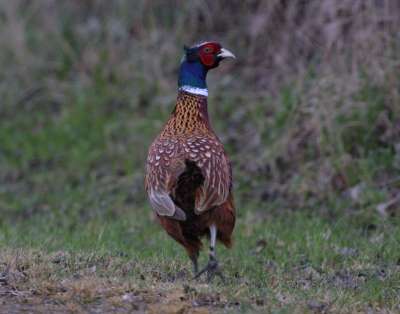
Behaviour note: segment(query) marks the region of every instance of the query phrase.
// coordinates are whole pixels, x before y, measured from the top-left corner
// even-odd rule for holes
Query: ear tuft
[[[198,49],[193,47],[190,47],[186,45],[184,45],[185,57],[186,55],[186,61],[191,62],[197,61],[199,57],[198,54]]]

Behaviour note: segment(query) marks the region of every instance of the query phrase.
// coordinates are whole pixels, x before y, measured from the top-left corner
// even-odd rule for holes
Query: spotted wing
[[[186,220],[186,215],[182,209],[175,205],[170,196],[172,190],[176,183],[179,176],[185,169],[185,165],[183,159],[179,157],[179,151],[178,142],[174,140],[164,139],[156,139],[150,147],[146,167],[145,187],[152,207],[159,216],[168,216],[180,220]]]
[[[197,214],[199,214],[223,203],[227,200],[232,187],[232,177],[231,166],[228,158],[220,141],[214,136],[209,136],[197,137],[188,139],[184,145],[184,149],[186,153],[187,158],[196,162],[197,166],[201,169],[204,177],[204,183],[198,190],[196,194],[195,205],[195,210]]]

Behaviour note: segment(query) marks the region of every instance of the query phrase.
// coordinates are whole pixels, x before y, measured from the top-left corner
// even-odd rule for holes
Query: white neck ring
[[[180,91],[184,91],[192,94],[204,96],[208,97],[208,89],[206,88],[202,88],[194,87],[189,85],[185,85],[180,87],[179,88]]]

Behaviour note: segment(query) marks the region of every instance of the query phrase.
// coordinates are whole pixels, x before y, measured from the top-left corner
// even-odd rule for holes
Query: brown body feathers
[[[201,244],[200,237],[208,233],[210,225],[215,224],[218,230],[217,238],[228,247],[231,245],[231,236],[235,222],[235,212],[232,194],[232,182],[231,165],[222,145],[212,129],[209,122],[207,108],[207,97],[180,91],[174,111],[160,134],[151,145],[147,159],[145,185],[152,206],[161,224],[168,234],[185,247],[190,257],[197,257]]]

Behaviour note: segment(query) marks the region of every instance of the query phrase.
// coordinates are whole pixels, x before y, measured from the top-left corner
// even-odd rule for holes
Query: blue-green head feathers
[[[189,47],[184,46],[185,53],[180,66],[178,83],[178,87],[187,86],[194,88],[203,89],[207,89],[206,78],[209,69],[210,70],[218,66],[221,60],[228,58],[234,58],[234,55],[230,52],[222,47],[218,42],[205,42],[189,48]]]
[[[201,62],[200,58],[198,56],[198,47],[189,48],[184,46],[185,54],[181,62],[179,73],[178,85],[179,87],[184,86],[189,86],[199,88],[203,88],[201,89],[207,88],[206,81],[206,77],[208,70]]]

